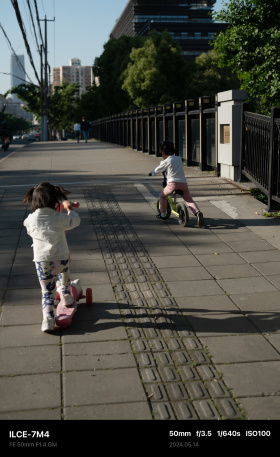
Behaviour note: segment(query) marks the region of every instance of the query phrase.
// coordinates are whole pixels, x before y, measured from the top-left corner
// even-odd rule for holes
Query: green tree
[[[47,97],[47,103],[48,125],[50,130],[57,130],[73,128],[73,120],[77,102],[77,93],[79,86],[77,83],[71,84],[62,83],[61,85],[54,88],[54,93]],[[24,109],[29,112],[33,113],[37,120],[39,121],[41,116],[41,97],[40,88],[34,85],[21,84],[6,93],[17,94],[19,99],[25,102],[28,105]]]
[[[215,50],[211,50],[206,53],[203,53],[196,58],[194,67],[193,67],[186,93],[187,98],[192,98],[196,100],[201,96],[205,95],[210,97],[214,103],[215,95],[219,92],[240,88],[240,82],[230,67],[219,67],[219,55]]]
[[[92,90],[91,94],[98,106],[93,107],[93,110],[97,111],[103,116],[120,112],[128,109],[131,104],[131,100],[128,93],[123,90],[122,87],[121,75],[127,66],[132,48],[137,48],[142,46],[145,38],[141,37],[133,37],[123,36],[118,39],[110,39],[104,46],[104,50],[101,56],[95,59],[93,67],[93,72],[98,81],[97,88]],[[89,99],[90,95],[86,98]]]
[[[280,59],[279,55],[280,41],[280,17],[279,0],[229,0],[221,11],[213,14],[215,19],[228,23],[229,25],[226,31],[219,34],[214,43],[214,48],[219,54],[221,66],[231,66],[241,82],[241,88],[247,91],[248,100],[259,100],[259,111],[268,114],[272,107],[280,104]]]
[[[161,34],[152,30],[141,48],[137,49],[133,49],[130,55],[130,61],[122,76],[123,82],[122,88],[126,90],[132,100],[137,107],[146,107],[183,100],[184,98],[186,78],[186,64],[180,53],[180,49],[177,43],[166,30]]]
[[[32,127],[32,123],[22,118],[19,118],[5,112],[6,108],[5,106],[0,112],[0,125],[1,125],[3,121],[6,121],[8,125],[12,132],[13,133],[22,132]]]

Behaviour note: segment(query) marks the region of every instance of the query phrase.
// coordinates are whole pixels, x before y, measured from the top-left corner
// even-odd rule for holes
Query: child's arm
[[[167,164],[165,160],[163,161],[161,161],[160,165],[150,172],[150,175],[155,176],[157,174],[159,174],[165,171],[167,167]]]
[[[72,203],[68,200],[66,200],[62,202],[64,209],[68,211],[68,212],[72,210],[73,210],[73,208]]]

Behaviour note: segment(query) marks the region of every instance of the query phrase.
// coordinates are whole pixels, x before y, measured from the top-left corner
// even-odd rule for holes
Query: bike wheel
[[[168,219],[170,217],[171,213],[171,207],[169,202],[167,199],[167,205],[166,218]],[[160,212],[160,199],[158,199],[157,202],[157,211],[160,215],[161,210]]]
[[[185,204],[178,204],[177,207],[177,213],[179,214],[178,218],[179,224],[185,227],[188,225],[189,221],[189,217],[188,210]]]

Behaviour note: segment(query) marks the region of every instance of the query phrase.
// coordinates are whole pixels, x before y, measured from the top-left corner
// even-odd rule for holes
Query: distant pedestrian
[[[83,132],[83,134],[85,141],[86,144],[89,137],[89,135],[90,125],[88,121],[86,121],[85,117],[82,117],[81,129]]]
[[[77,141],[78,144],[79,142],[79,141],[81,130],[81,126],[79,122],[76,122],[74,126],[74,130],[75,138]]]

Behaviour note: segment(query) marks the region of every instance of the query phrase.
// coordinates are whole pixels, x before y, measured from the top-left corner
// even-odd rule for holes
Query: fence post
[[[189,111],[193,110],[195,106],[195,100],[191,99],[187,100],[185,100],[185,121],[186,141],[186,160],[187,166],[191,166],[192,164],[192,145],[191,140],[192,142],[191,133],[191,116],[189,115]]]
[[[206,133],[206,120],[207,116],[203,113],[205,106],[210,107],[210,99],[208,96],[204,96],[199,98],[199,116],[200,122],[199,120],[200,130],[200,167],[201,171],[203,171],[207,170],[207,145],[206,140],[207,142]]]
[[[273,211],[278,207],[277,202],[272,198],[276,193],[277,186],[278,170],[277,166],[278,142],[275,133],[276,133],[275,124],[275,119],[280,117],[280,107],[274,107],[271,111],[270,143],[269,158],[269,165],[268,198],[268,202],[267,211]]]
[[[238,180],[240,173],[240,157],[241,131],[242,105],[246,98],[246,90],[231,90],[218,93],[217,95],[218,109],[218,163],[220,167],[220,176],[234,181]]]
[[[245,181],[245,176],[243,179],[242,175],[242,171],[244,167],[245,144],[245,127],[244,122],[245,120],[244,115],[245,111],[249,111],[249,104],[245,102],[243,102],[241,107],[240,132],[241,132],[240,137],[240,161],[238,174],[237,181],[240,182],[244,179]]]

